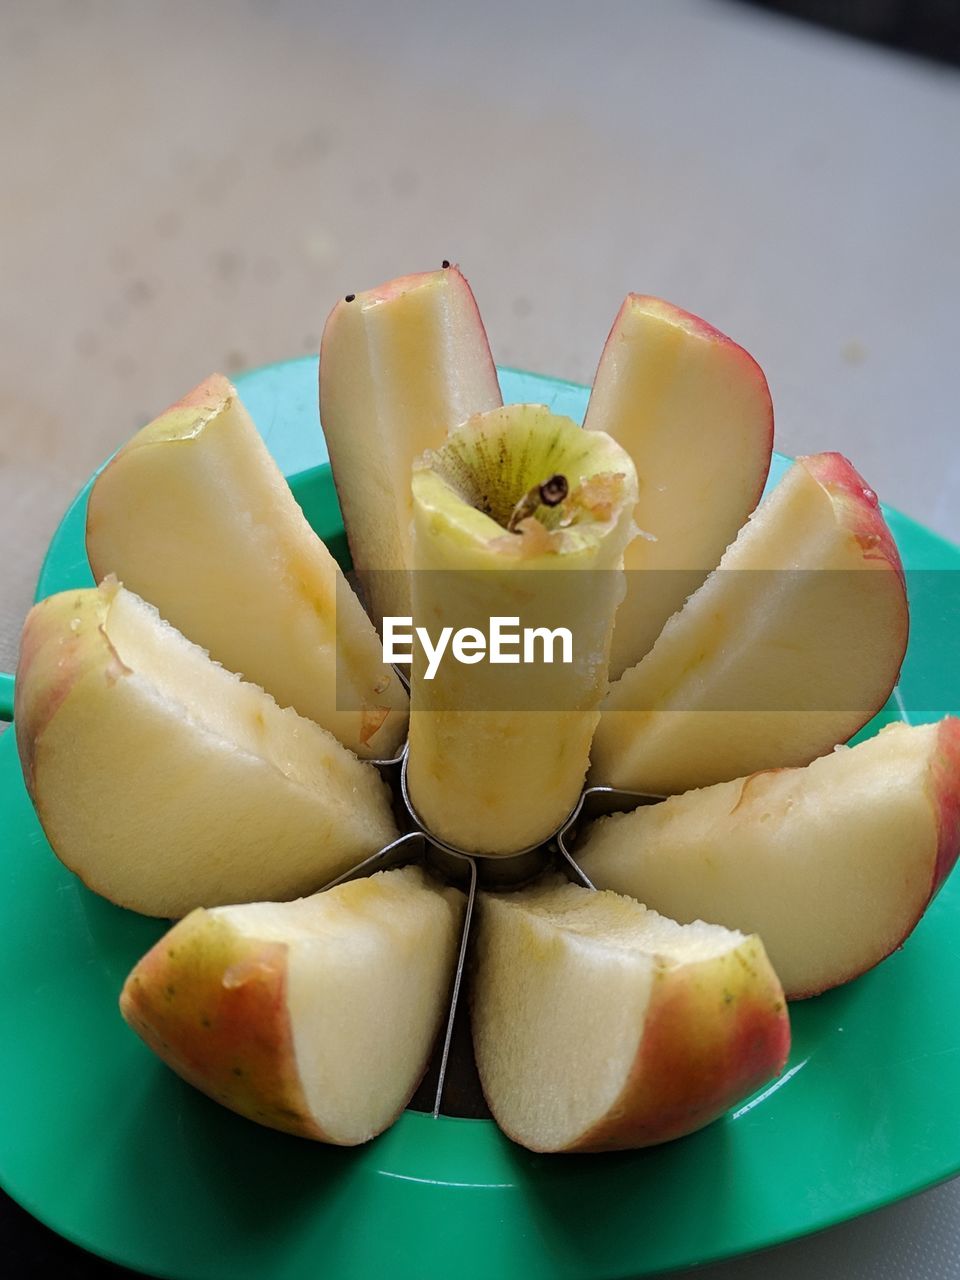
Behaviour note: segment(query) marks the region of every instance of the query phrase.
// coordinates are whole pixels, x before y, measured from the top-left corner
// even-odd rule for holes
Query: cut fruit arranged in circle
[[[480,643],[496,616],[514,625],[516,635],[534,634],[533,650],[522,660],[519,641],[502,664],[482,652],[465,664],[451,655],[432,673],[418,647],[412,669],[408,780],[411,802],[432,833],[460,850],[490,855],[512,854],[548,838],[571,811],[582,789],[606,678],[612,621],[623,590],[621,567],[637,490],[633,465],[623,449],[602,432],[587,432],[539,405],[512,405],[474,417],[414,466],[413,617],[429,620],[432,634],[473,632]],[[561,639],[551,639],[561,627],[570,636],[570,654],[564,659]]]
[[[809,996],[852,979],[880,962],[906,939],[957,860],[960,849],[960,721],[952,717],[931,726],[892,725],[854,748],[841,748],[803,768],[766,771],[596,821],[576,851],[577,861],[596,885],[632,895],[681,922],[703,917],[760,935],[789,998]]]
[[[260,1123],[304,1137],[342,1145],[362,1144],[389,1126],[408,1103],[422,1077],[446,1010],[464,903],[460,891],[435,884],[418,868],[410,867],[355,881],[294,902],[250,904],[195,911],[166,934],[132,971],[121,994],[122,1015],[147,1044],[182,1077],[219,1102]]]
[[[611,680],[636,663],[652,648],[663,626],[715,567],[760,499],[769,468],[773,442],[773,409],[766,380],[758,364],[743,348],[697,317],[658,298],[630,293],[620,309],[601,356],[584,421],[585,428],[604,430],[626,449],[635,464],[640,488],[634,517],[640,532],[625,552],[626,595],[617,613],[610,662]]]
[[[535,1151],[600,1151],[648,1146],[686,1135],[707,1124],[782,1070],[790,1047],[789,1023],[783,992],[759,939],[702,922],[681,926],[620,895],[565,884],[482,898],[472,998],[472,1024],[476,1059],[485,1096],[498,1125],[515,1141]]]
[[[591,753],[593,782],[656,795],[680,792],[774,767],[803,765],[852,736],[883,706],[897,679],[907,643],[908,605],[901,561],[874,494],[846,459],[835,453],[799,459],[750,520],[715,571],[666,626],[650,654],[610,686]]]
[[[412,519],[411,468],[418,455],[441,444],[448,432],[472,415],[502,404],[497,374],[474,296],[458,267],[448,265],[440,270],[397,278],[377,288],[346,297],[335,306],[324,327],[320,356],[320,416],[353,561],[371,618],[379,630],[384,616],[410,616],[411,523]]]
[[[584,430],[540,405],[504,406],[474,295],[457,268],[445,267],[343,299],[326,321],[320,361],[321,415],[350,546],[370,617],[306,522],[230,383],[215,375],[135,436],[93,484],[86,541],[99,588],[63,592],[35,606],[25,624],[16,684],[16,737],[28,789],[53,850],[89,887],[125,908],[184,919],[133,969],[120,1000],[127,1022],[182,1077],[249,1119],[304,1137],[352,1146],[383,1132],[414,1094],[445,1018],[452,1036],[465,956],[476,1064],[490,1110],[507,1135],[533,1151],[603,1151],[663,1143],[703,1127],[782,1071],[791,1039],[785,999],[818,993],[874,966],[909,935],[960,851],[960,725],[894,727],[856,748],[829,753],[882,707],[898,675],[909,631],[904,571],[874,494],[839,454],[801,458],[749,520],[769,467],[772,415],[766,380],[748,353],[697,318],[655,298],[628,296],[601,359]],[[480,898],[476,937],[465,936],[481,871],[449,850],[495,859],[544,846],[577,808],[589,767],[591,782],[670,799],[587,827],[574,851],[597,891],[559,881]],[[388,615],[411,623],[413,664],[404,767],[375,768],[402,748],[409,702],[375,632]],[[415,866],[317,890],[341,877],[403,860],[412,850],[469,876],[469,898]],[[546,857],[542,850],[485,872],[500,885]],[[451,1041],[442,1050],[438,1105]]]
[[[295,896],[315,890],[397,836],[389,792],[375,766],[360,761],[325,730],[223,669],[161,618],[153,607],[108,578],[99,588],[69,591],[48,598],[32,608],[24,627],[16,685],[15,730],[26,783],[49,842],[62,861],[92,889],[115,902],[148,915],[178,917],[196,907]]]
[[[371,758],[390,758],[401,747],[407,728],[407,696],[395,672],[385,662],[376,632],[328,549],[311,529],[230,382],[215,374],[133,437],[98,476],[89,495],[86,549],[97,581],[111,574],[160,610],[161,615],[230,670],[267,690],[278,702],[319,723],[354,752]]]

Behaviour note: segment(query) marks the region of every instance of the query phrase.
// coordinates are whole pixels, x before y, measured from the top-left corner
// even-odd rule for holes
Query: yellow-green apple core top
[[[548,838],[570,812],[583,785],[600,700],[605,689],[612,622],[623,592],[622,558],[631,531],[637,479],[630,457],[605,433],[584,431],[540,405],[512,405],[473,417],[414,467],[413,618],[435,637],[445,629],[487,632],[494,617],[510,619],[522,633],[540,632],[542,642],[529,660],[447,662],[427,681],[424,655],[414,651],[408,767],[409,794],[419,816],[433,834],[459,849],[485,855],[510,855]],[[572,636],[572,661],[558,661],[547,638],[562,628]],[[536,504],[536,494],[549,481],[551,501],[565,491],[559,502]]]

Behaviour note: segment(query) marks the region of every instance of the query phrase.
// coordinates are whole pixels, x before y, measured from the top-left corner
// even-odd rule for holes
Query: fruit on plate
[[[949,718],[935,725],[891,725],[853,748],[841,748],[804,768],[771,770],[670,798],[661,803],[597,820],[575,855],[594,884],[638,897],[652,907],[684,922],[703,916],[760,935],[789,998],[807,997],[852,979],[880,962],[908,936],[956,861],[960,847],[960,720]]]
[[[875,496],[845,457],[829,453],[799,459],[748,522],[715,571],[666,626],[651,652],[610,687],[592,749],[592,781],[652,794],[680,792],[773,767],[803,765],[850,737],[882,707],[897,680],[907,641],[908,605],[900,558]]]
[[[161,615],[230,670],[265,689],[280,703],[321,724],[358,755],[388,759],[398,751],[406,732],[407,695],[395,672],[385,663],[377,634],[328,549],[311,529],[233,387],[224,377],[215,374],[133,437],[98,476],[89,497],[86,550],[97,581],[114,573],[127,587],[157,607]]]
[[[574,806],[583,784],[606,677],[612,622],[623,591],[621,564],[636,496],[636,475],[628,455],[603,432],[586,432],[540,405],[512,405],[475,416],[414,467],[413,618],[424,621],[434,643],[446,631],[492,640],[486,655],[447,656],[431,674],[423,647],[414,647],[407,779],[411,801],[430,831],[459,849],[490,855],[512,854],[548,837]],[[508,661],[496,662],[492,650],[493,619],[510,624],[517,639]],[[567,653],[560,638],[546,636],[564,628],[570,637]]]
[[[324,327],[320,356],[320,414],[351,552],[369,613],[379,629],[384,615],[409,616],[412,504],[410,479],[412,463],[424,450],[440,446],[448,431],[472,415],[502,404],[497,375],[474,296],[458,267],[446,265],[442,270],[401,277],[374,289],[346,297],[335,306]]]
[[[15,727],[26,784],[50,843],[62,861],[91,888],[115,902],[152,916],[181,916],[193,908],[267,898],[288,898],[315,890],[397,836],[389,793],[375,766],[360,761],[326,731],[225,670],[163,620],[153,607],[108,578],[99,588],[68,591],[45,599],[31,610],[24,628],[16,685]]]
[[[607,432],[625,448],[636,465],[639,491],[634,520],[642,533],[631,542],[625,554],[626,596],[617,613],[610,662],[612,680],[639,661],[651,648],[667,620],[713,570],[760,498],[769,468],[773,438],[773,408],[766,380],[758,364],[743,348],[699,318],[658,298],[630,293],[615,320],[600,360],[583,426]]]
[[[409,1101],[425,1069],[446,1008],[463,907],[463,894],[431,883],[420,868],[409,867],[354,881],[294,902],[249,904],[196,910],[164,936],[130,973],[120,999],[122,1015],[152,1050],[188,1082],[243,1116],[283,1131],[339,1145],[359,1145],[387,1128]]]
[[[642,1147],[681,1137],[707,1124],[783,1069],[789,1049],[789,1022],[783,992],[760,939],[701,922],[683,926],[621,896],[565,884],[482,898],[472,1003],[472,1022],[475,1053],[484,1094],[498,1124],[512,1139],[535,1151],[595,1151]]]

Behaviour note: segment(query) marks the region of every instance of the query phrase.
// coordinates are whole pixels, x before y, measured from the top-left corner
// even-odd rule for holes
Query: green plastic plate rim
[[[852,985],[793,1008],[794,1046],[782,1078],[701,1133],[659,1149],[601,1157],[539,1157],[514,1146],[489,1123],[405,1113],[387,1135],[353,1152],[319,1146],[262,1130],[207,1101],[162,1066],[121,1023],[115,1001],[126,972],[164,926],[114,907],[85,890],[51,854],[23,787],[12,731],[0,737],[0,1007],[9,1031],[0,1040],[6,1102],[0,1123],[0,1181],[11,1195],[53,1229],[96,1253],[149,1274],[193,1280],[304,1280],[321,1272],[350,1280],[388,1275],[394,1280],[489,1280],[619,1280],[702,1263],[777,1244],[885,1205],[960,1172],[960,947],[956,941],[960,885],[949,881],[904,949]],[[342,559],[347,550],[316,412],[316,359],[304,358],[265,367],[236,378],[241,393],[312,524]],[[891,719],[931,720],[960,708],[955,674],[956,614],[942,608],[932,575],[915,602],[910,650],[897,694],[864,734]],[[88,485],[65,514],[41,570],[37,597],[92,582],[82,543]],[[908,569],[939,572],[960,570],[960,551],[899,513],[886,511]],[[500,373],[506,401],[538,401],[581,421],[588,391],[574,384],[508,369]],[[12,712],[12,679],[0,677],[0,713]],[[773,484],[789,463],[778,455],[770,474]]]

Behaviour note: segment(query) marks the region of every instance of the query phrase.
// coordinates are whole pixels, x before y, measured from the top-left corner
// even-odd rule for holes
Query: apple
[[[112,573],[160,610],[161,615],[230,670],[265,689],[280,703],[319,723],[358,755],[385,758],[395,755],[406,736],[407,696],[395,672],[384,662],[377,634],[330,552],[311,529],[233,387],[224,377],[215,374],[132,438],[97,477],[89,497],[86,550],[97,581]]]
[[[410,482],[412,463],[423,451],[440,446],[448,431],[475,413],[499,406],[502,401],[496,371],[474,296],[457,266],[445,265],[441,270],[401,277],[366,292],[348,295],[335,306],[324,327],[320,356],[320,414],[352,556],[370,614],[379,630],[383,617],[410,615],[410,588],[412,500]]]
[[[575,857],[594,883],[633,896],[683,922],[703,916],[760,935],[789,998],[810,996],[850,980],[879,963],[908,937],[956,861],[960,847],[960,720],[949,718],[935,725],[891,725],[853,748],[841,748],[803,768],[770,770],[669,798],[663,803],[600,819],[589,830]]]
[[[15,728],[26,785],[53,850],[90,888],[119,904],[149,915],[175,917],[198,907],[269,898],[290,898],[316,889],[397,837],[389,791],[374,766],[360,761],[326,731],[219,666],[160,617],[156,610],[109,578],[98,588],[62,592],[35,605],[25,623],[16,682]]]
[[[408,1103],[423,1074],[446,1010],[463,909],[462,893],[432,884],[420,868],[407,867],[351,882],[291,903],[260,903],[195,910],[164,936],[130,973],[119,999],[123,1016],[146,1044],[189,1083],[248,1119],[297,1135],[339,1145],[357,1145],[385,1130]]]
[[[667,624],[651,652],[612,685],[604,703],[592,753],[592,781],[656,795],[679,792],[773,767],[803,765],[850,737],[882,707],[896,682],[907,643],[908,608],[902,563],[875,496],[845,457],[829,453],[799,459],[751,518],[712,575]]]
[[[540,886],[506,896],[482,896],[472,999],[472,1025],[476,1058],[484,1094],[498,1125],[516,1142],[537,1152],[604,1151],[648,1146],[677,1138],[703,1127],[782,1070],[790,1047],[789,1021],[781,986],[758,938],[702,922],[681,926],[628,898],[567,884]]]
[[[407,774],[410,798],[429,831],[459,849],[488,855],[511,855],[549,837],[574,807],[584,782],[599,705],[604,695],[612,620],[623,591],[621,565],[636,496],[635,470],[627,454],[603,432],[586,432],[540,405],[511,405],[473,417],[414,467],[413,616],[434,635],[472,633],[479,652],[445,659],[435,672],[419,647],[414,654]],[[542,643],[501,661],[482,653],[492,621],[514,624],[526,635],[540,630]]]
[[[606,431],[626,449],[635,464],[640,485],[634,520],[642,533],[630,543],[625,554],[626,596],[617,613],[610,664],[611,679],[638,662],[652,647],[667,620],[713,570],[760,498],[769,468],[773,438],[773,408],[766,380],[758,364],[743,348],[699,318],[658,298],[630,293],[622,305],[603,350],[583,426]]]

